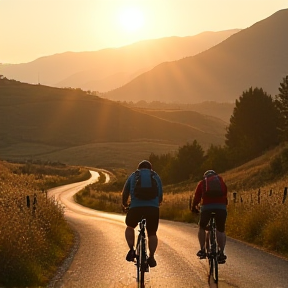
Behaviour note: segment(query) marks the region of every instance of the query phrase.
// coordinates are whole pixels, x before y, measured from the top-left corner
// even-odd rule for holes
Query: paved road
[[[136,270],[134,265],[125,261],[127,250],[127,245],[124,238],[124,232],[125,228],[123,215],[105,213],[83,207],[73,202],[72,195],[89,183],[97,180],[98,173],[93,171],[93,177],[88,181],[59,187],[49,191],[49,196],[55,196],[65,207],[65,216],[71,225],[78,231],[80,238],[79,248],[70,266],[62,278],[52,285],[56,288],[70,288],[74,287],[89,288],[103,288],[136,287]],[[197,287],[202,288],[209,287],[207,280],[207,272],[208,264],[206,260],[198,260],[195,254],[198,250],[197,229],[196,224],[190,224],[161,220],[159,227],[159,245],[156,253],[157,267],[151,269],[147,276],[146,287],[167,287],[172,288]],[[219,267],[220,282],[218,287],[262,288],[288,288],[288,261],[272,255],[232,239],[228,239],[226,251],[228,257],[227,263]]]

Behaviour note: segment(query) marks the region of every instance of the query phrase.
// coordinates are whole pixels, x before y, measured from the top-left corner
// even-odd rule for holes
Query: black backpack
[[[221,181],[218,175],[209,175],[208,177],[204,177],[203,184],[203,193],[205,197],[218,198],[224,196],[223,189],[222,191]]]
[[[151,179],[151,187],[142,187],[141,181],[141,177],[140,172],[138,169],[135,173],[136,181],[134,189],[134,194],[136,198],[143,200],[150,200],[155,199],[158,195],[158,187],[157,182],[153,176],[154,176],[154,173],[151,171],[150,175]]]

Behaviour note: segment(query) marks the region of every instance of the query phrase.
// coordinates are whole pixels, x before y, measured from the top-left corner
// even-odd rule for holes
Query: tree
[[[281,136],[282,140],[288,140],[288,75],[287,75],[280,84],[280,86],[278,89],[280,93],[279,94],[275,96],[275,103],[277,108],[280,113],[280,117],[279,126],[281,132]]]
[[[225,147],[217,146],[212,144],[209,148],[206,153],[204,162],[201,168],[203,172],[210,169],[214,170],[219,173],[224,171],[230,168],[230,164],[228,158],[227,147]]]
[[[198,140],[194,140],[192,144],[187,143],[187,144],[179,148],[177,155],[177,169],[178,181],[188,180],[189,178],[198,179],[200,176],[202,171],[200,169],[204,160],[204,151],[200,145],[197,141]]]
[[[240,164],[260,155],[265,150],[279,143],[278,130],[277,130],[279,114],[271,96],[264,92],[262,88],[258,88],[252,89],[252,87],[247,91],[243,92],[242,96],[237,101],[233,113],[230,119],[230,124],[227,130],[226,137],[226,141],[225,141],[233,161],[235,165]]]
[[[152,163],[152,167],[160,176],[161,174],[161,179],[163,183],[165,185],[177,182],[177,180],[175,168],[176,164],[175,165],[176,159],[171,153],[156,155],[152,152],[149,157],[149,161]]]

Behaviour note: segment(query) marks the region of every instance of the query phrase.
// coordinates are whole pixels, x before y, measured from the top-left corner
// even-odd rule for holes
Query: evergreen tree
[[[280,117],[279,126],[281,132],[281,136],[282,140],[288,140],[288,75],[287,75],[280,84],[280,86],[278,89],[280,93],[275,97],[275,103],[277,108],[280,113]]]
[[[264,92],[262,88],[258,88],[252,89],[252,87],[247,91],[243,92],[242,96],[237,101],[233,113],[230,119],[230,124],[227,130],[226,137],[226,144],[230,153],[229,157],[231,157],[235,165],[245,162],[259,155],[267,149],[279,143],[278,138],[278,132],[277,127],[279,114],[271,96]]]
[[[176,163],[178,177],[177,178],[178,181],[188,180],[190,178],[197,179],[202,175],[202,171],[200,169],[204,160],[204,151],[201,146],[197,141],[198,140],[194,140],[192,144],[187,143],[187,144],[179,148],[177,156],[177,165]]]
[[[230,164],[228,158],[227,147],[223,147],[214,145],[212,144],[209,148],[206,153],[204,162],[201,168],[203,172],[204,171],[212,169],[220,173],[230,168]]]
[[[160,176],[161,174],[161,179],[164,185],[165,185],[178,182],[177,181],[177,175],[175,166],[177,165],[175,156],[174,156],[170,153],[163,154],[159,155],[155,155],[154,153],[151,153],[148,160],[152,163],[152,169],[156,171]]]

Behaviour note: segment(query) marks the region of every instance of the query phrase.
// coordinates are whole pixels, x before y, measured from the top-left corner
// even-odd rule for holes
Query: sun
[[[140,29],[144,26],[144,16],[143,12],[140,8],[130,6],[132,7],[124,7],[119,11],[118,18],[119,23],[123,29],[127,32],[132,32],[136,31]]]

